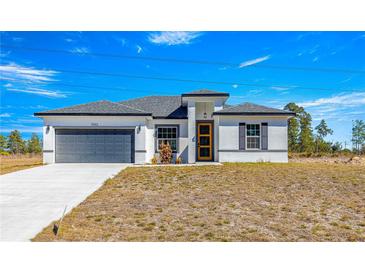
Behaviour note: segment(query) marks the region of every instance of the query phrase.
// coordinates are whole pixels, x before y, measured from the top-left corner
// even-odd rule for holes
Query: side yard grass
[[[59,235],[53,236],[51,224],[36,236],[32,241],[365,241],[365,166],[340,164],[300,163],[278,164],[261,163],[257,164],[225,164],[220,166],[128,168],[109,180],[97,191],[90,196],[63,219]]]
[[[42,156],[40,155],[13,155],[11,156],[0,156],[0,175],[12,172],[29,168],[37,166],[42,165]]]

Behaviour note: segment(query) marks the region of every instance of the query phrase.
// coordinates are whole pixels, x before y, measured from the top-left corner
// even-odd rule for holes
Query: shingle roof
[[[295,115],[295,113],[283,110],[267,107],[259,105],[246,102],[242,104],[225,108],[219,111],[214,112],[215,115],[262,115],[266,114],[285,115]]]
[[[193,92],[184,93],[180,96],[184,97],[188,97],[205,96],[227,96],[228,98],[229,94],[229,93],[224,92],[220,92],[204,89],[200,89],[202,90],[191,91]]]
[[[53,115],[103,115],[138,116],[147,116],[152,114],[150,113],[121,104],[103,100],[99,101],[62,108],[35,113],[34,115],[38,116]]]
[[[150,113],[152,113],[153,117],[158,118],[165,118],[174,119],[172,118],[178,119],[187,118],[187,108],[181,105],[181,96],[148,96],[144,97],[118,102],[124,105],[134,108],[140,109]]]

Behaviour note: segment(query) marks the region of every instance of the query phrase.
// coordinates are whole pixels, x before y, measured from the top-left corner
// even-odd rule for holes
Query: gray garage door
[[[61,163],[130,163],[134,162],[134,130],[118,129],[56,129],[56,162]]]

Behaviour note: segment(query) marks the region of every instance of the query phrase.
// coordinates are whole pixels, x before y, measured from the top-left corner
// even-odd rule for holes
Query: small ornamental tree
[[[164,143],[160,145],[160,160],[162,164],[170,164],[172,160],[173,155],[172,154],[172,150],[170,145],[168,144],[170,143]]]

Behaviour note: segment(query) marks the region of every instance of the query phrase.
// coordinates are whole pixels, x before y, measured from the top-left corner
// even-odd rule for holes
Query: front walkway
[[[53,221],[60,218],[66,206],[68,212],[101,186],[105,180],[115,175],[125,168],[131,165],[125,164],[53,164],[10,173],[0,176],[0,241],[28,241]]]

